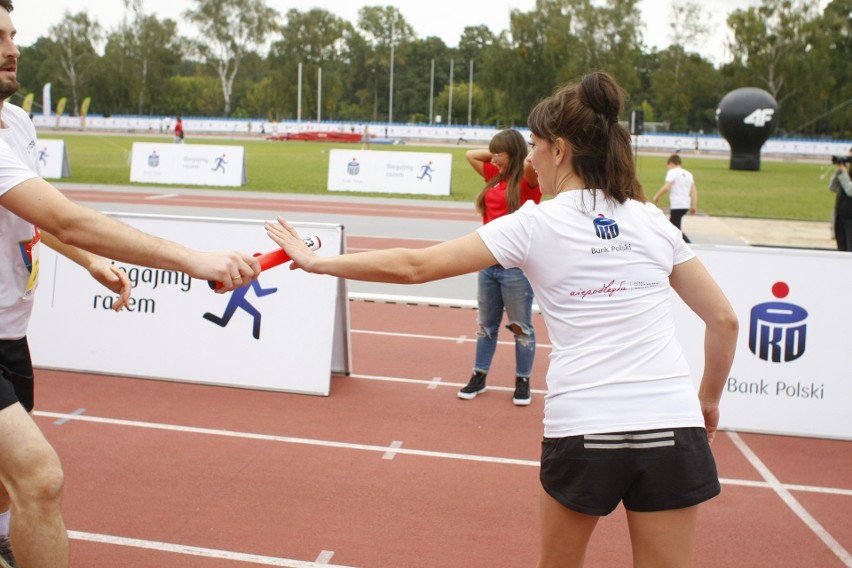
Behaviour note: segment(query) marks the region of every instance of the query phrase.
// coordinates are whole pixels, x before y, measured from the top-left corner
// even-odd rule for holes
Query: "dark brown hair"
[[[502,172],[497,174],[488,181],[485,186],[475,198],[475,205],[477,210],[481,215],[485,215],[485,195],[490,188],[505,180],[506,184],[506,197],[508,210],[511,214],[520,207],[520,186],[524,173],[524,165],[528,152],[528,146],[522,135],[516,129],[505,129],[494,135],[489,144],[489,150],[492,154],[505,153],[510,157]]]
[[[682,162],[681,157],[677,154],[673,154],[667,159],[667,164],[674,164],[677,166],[681,166]]]
[[[625,95],[621,88],[611,76],[604,72],[594,72],[583,77],[579,83],[569,84],[560,88],[551,96],[539,102],[529,115],[528,124],[530,130],[535,136],[552,142],[559,138],[566,140],[573,151],[572,168],[582,178],[589,189],[601,189],[607,197],[622,203],[628,199],[643,201],[648,200],[636,176],[630,136],[626,128],[618,123],[619,114],[623,111]]]

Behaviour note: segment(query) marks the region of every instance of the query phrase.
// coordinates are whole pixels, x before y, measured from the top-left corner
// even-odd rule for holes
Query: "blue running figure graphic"
[[[225,159],[227,154],[223,154],[222,156],[218,157],[214,160],[214,167],[210,171],[217,171],[221,169],[222,173],[225,174],[225,167],[224,167],[227,163]]]
[[[432,162],[427,163],[421,166],[421,175],[416,178],[421,180],[425,178],[423,177],[428,177],[431,183],[432,179],[431,172],[436,171],[432,167]]]
[[[208,312],[202,315],[204,318],[222,327],[226,326],[238,308],[241,308],[253,317],[253,330],[252,334],[255,339],[260,339],[261,314],[246,298],[246,294],[250,288],[254,289],[256,297],[262,297],[276,292],[278,288],[262,288],[257,280],[253,280],[247,285],[234,290],[226,307],[224,314],[220,317]]]

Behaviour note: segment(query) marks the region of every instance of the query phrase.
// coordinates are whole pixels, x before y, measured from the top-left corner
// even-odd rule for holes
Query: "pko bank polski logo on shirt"
[[[593,222],[596,234],[601,239],[608,240],[617,237],[620,233],[618,225],[614,219],[606,218],[603,214],[599,214],[597,218],[595,218]]]
[[[775,363],[785,363],[793,361],[803,356],[805,351],[808,313],[804,308],[787,302],[774,301],[755,305],[751,310],[749,326],[749,347],[752,353],[762,360]],[[777,282],[772,287],[772,294],[781,301],[789,295],[789,286],[783,282]]]

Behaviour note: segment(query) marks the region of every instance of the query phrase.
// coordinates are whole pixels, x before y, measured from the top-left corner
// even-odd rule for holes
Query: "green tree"
[[[736,86],[756,86],[764,89],[772,95],[781,107],[780,124],[785,130],[794,127],[819,104],[821,85],[825,85],[828,76],[823,57],[814,47],[816,12],[814,4],[803,0],[763,0],[759,6],[732,12],[728,17],[728,25],[734,36],[729,47],[734,59],[725,70]]]
[[[394,116],[396,122],[429,122],[430,94],[432,98],[432,117],[440,107],[436,106],[435,95],[447,82],[449,59],[451,51],[440,38],[430,37],[425,39],[402,43],[396,51],[396,60],[394,80]],[[433,61],[435,70],[434,83],[432,77],[432,65]]]
[[[224,115],[230,116],[234,80],[239,70],[242,60],[251,49],[264,43],[271,32],[277,28],[278,12],[266,6],[264,0],[195,0],[196,7],[183,12],[186,18],[198,26],[200,32],[199,37],[194,43],[195,50],[202,60],[214,68],[221,84],[221,89],[224,101]]]
[[[201,116],[216,116],[221,112],[222,104],[222,94],[216,77],[208,76],[183,76],[170,77],[166,82],[167,89],[159,104],[164,115]]]
[[[396,62],[396,47],[414,40],[416,36],[413,29],[407,22],[397,8],[390,6],[368,6],[359,9],[358,27],[372,52],[366,63],[373,80],[373,120],[378,121],[380,115],[390,117],[391,87],[392,69]]]
[[[132,67],[135,77],[134,83],[136,94],[136,109],[139,114],[145,114],[146,99],[149,94],[159,94],[162,83],[151,79],[172,75],[183,57],[184,43],[178,35],[176,24],[173,20],[159,21],[156,17],[145,15],[143,7],[143,0],[123,0],[129,16],[118,30],[123,35],[125,56],[132,62]]]
[[[54,55],[63,73],[56,80],[70,90],[72,114],[77,115],[79,110],[79,92],[85,85],[90,72],[95,68],[99,59],[95,47],[102,37],[102,30],[98,23],[90,19],[86,12],[81,12],[73,15],[66,11],[61,22],[50,28],[50,35],[54,38],[55,48]]]
[[[826,88],[831,94],[826,111],[819,113],[825,117],[825,130],[831,132],[834,137],[852,139],[852,62],[850,58],[852,51],[852,0],[833,0],[824,11],[824,18],[816,27],[824,32],[826,61],[823,67],[831,78],[826,83]]]
[[[852,139],[852,67],[848,58],[852,52],[852,0],[834,0],[828,4],[823,13],[814,23],[811,29],[812,49],[812,60],[818,68],[810,71],[814,73],[823,73],[823,78],[817,79],[803,78],[816,82],[811,86],[813,94],[807,101],[807,111],[801,113],[799,121],[789,129],[797,133],[816,134],[825,133],[835,138]]]
[[[300,99],[302,113],[307,117],[318,116],[319,70],[322,69],[322,106],[321,113],[324,119],[329,119],[338,113],[346,78],[345,66],[348,61],[348,45],[345,39],[354,32],[350,23],[326,10],[314,9],[304,12],[293,9],[286,13],[286,23],[281,29],[281,39],[273,43],[270,52],[270,68],[273,72],[273,84],[278,88],[280,101],[274,107],[288,117],[297,118]],[[301,94],[298,81],[300,63],[302,71]]]
[[[140,0],[132,0],[136,5],[130,7],[122,23],[108,36],[95,81],[99,88],[92,104],[104,113],[119,113],[153,114],[159,111],[158,105],[164,93],[167,78],[177,74],[183,59],[184,41],[178,36],[175,22],[171,20],[161,21],[152,16],[147,16],[142,13]]]
[[[714,115],[708,115],[706,105],[709,97],[711,108],[715,106],[715,99],[719,90],[719,75],[710,63],[702,59],[700,55],[689,53],[687,48],[698,43],[709,33],[710,29],[706,23],[710,18],[697,3],[687,2],[673,5],[669,22],[671,45],[658,54],[651,82],[651,92],[656,108],[661,109],[658,119],[666,122],[672,131],[710,130],[714,125]]]
[[[53,82],[60,71],[55,55],[57,47],[54,41],[46,37],[40,37],[31,46],[19,48],[21,53],[17,70],[17,78],[22,87],[12,100],[18,104],[26,94],[33,92],[35,95],[33,111],[42,110],[41,95],[44,84]]]

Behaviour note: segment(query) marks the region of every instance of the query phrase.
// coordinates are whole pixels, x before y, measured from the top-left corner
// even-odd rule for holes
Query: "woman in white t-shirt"
[[[555,197],[536,206],[529,204],[458,239],[423,249],[394,249],[322,258],[307,250],[295,230],[282,219],[265,224],[269,235],[306,271],[353,279],[402,283],[418,283],[477,271],[492,264],[522,268],[533,288],[554,346],[547,377],[541,473],[541,554],[538,568],[582,566],[588,542],[599,518],[624,503],[636,565],[683,566],[690,564],[698,505],[721,491],[709,443],[717,428],[721,395],[733,360],[737,334],[737,318],[724,294],[661,211],[648,201],[635,175],[629,132],[617,122],[623,107],[623,91],[608,74],[594,72],[539,103],[530,113],[531,156],[542,192]],[[671,288],[706,324],[704,371],[697,394],[675,330],[671,312]]]

